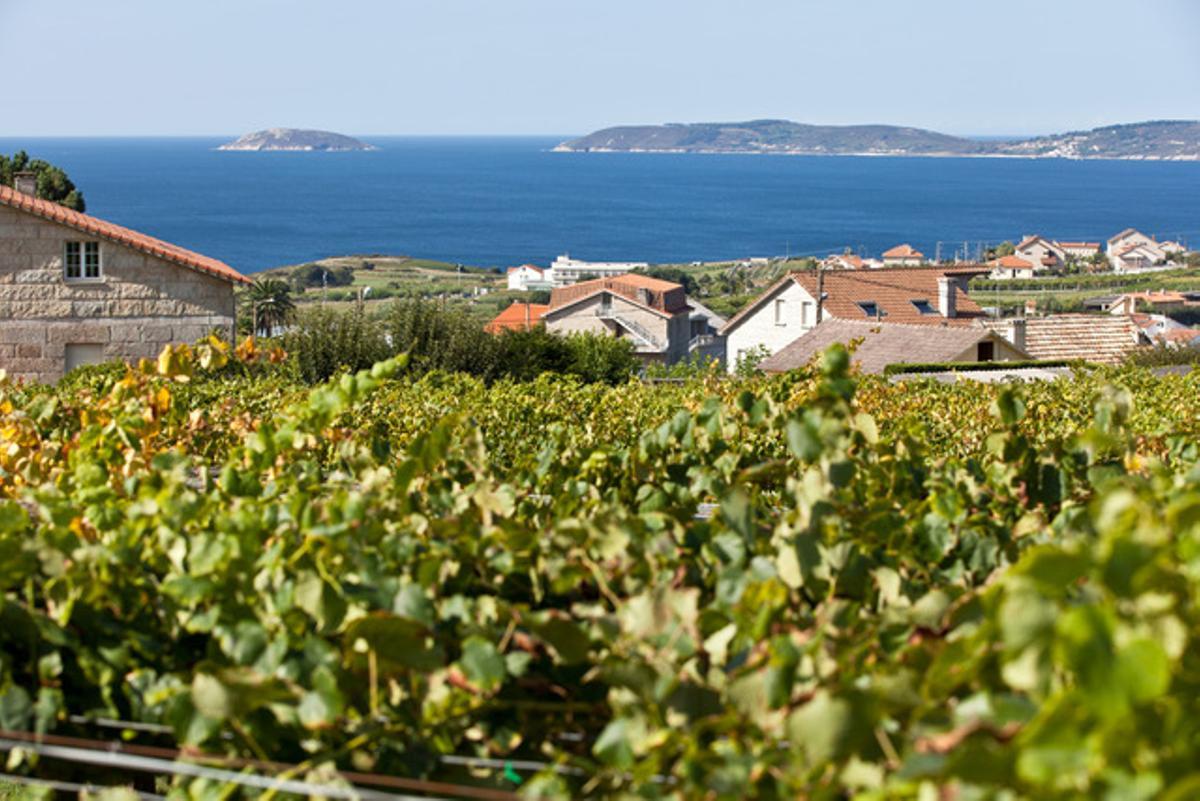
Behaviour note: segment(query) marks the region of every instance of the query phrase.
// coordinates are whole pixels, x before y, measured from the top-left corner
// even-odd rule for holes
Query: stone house
[[[53,382],[76,366],[117,359],[155,358],[166,344],[192,342],[214,331],[231,340],[235,332],[235,286],[251,282],[225,263],[36,197],[30,177],[20,175],[15,188],[0,186],[0,368],[16,379]]]
[[[585,281],[552,290],[550,305],[541,318],[548,331],[561,334],[589,332],[627,338],[632,341],[637,355],[646,363],[673,364],[688,357],[692,341],[692,308],[681,285],[635,273]]]

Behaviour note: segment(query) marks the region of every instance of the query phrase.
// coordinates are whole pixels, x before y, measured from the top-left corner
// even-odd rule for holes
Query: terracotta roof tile
[[[931,326],[844,320],[833,319],[824,321],[760,364],[760,369],[769,372],[781,372],[802,367],[835,342],[847,345],[856,340],[862,340],[852,354],[851,361],[866,373],[880,373],[890,364],[940,362],[953,361],[981,341],[1001,339],[1000,335],[982,326]]]
[[[886,251],[882,254],[884,258],[924,258],[924,254],[916,250],[907,243],[896,246]]]
[[[499,334],[506,330],[527,330],[539,324],[543,315],[550,307],[545,304],[522,303],[518,301],[513,303],[501,312],[486,325],[484,330],[493,334]]]
[[[633,302],[638,303],[662,313],[673,314],[688,311],[686,295],[682,285],[636,273],[625,273],[620,275],[594,279],[563,287],[554,288],[551,293],[550,311],[569,305],[573,305],[585,298],[604,291],[615,293]],[[644,290],[644,300],[638,296]]]
[[[987,267],[929,268],[909,268],[884,268],[866,271],[825,271],[823,289],[826,297],[822,307],[823,317],[857,320],[866,319],[866,314],[858,304],[865,302],[875,303],[888,322],[930,325],[966,325],[983,316],[983,311],[962,287],[971,277],[988,274]],[[796,282],[812,297],[816,297],[817,273],[813,271],[793,272],[780,279],[750,304],[732,317],[721,331],[726,335],[789,282]],[[913,302],[926,300],[935,311],[938,305],[938,281],[943,275],[960,278],[955,289],[956,318],[945,318],[938,314],[923,314]]]
[[[995,260],[993,263],[1001,267],[1007,268],[1024,269],[1032,268],[1034,266],[1031,262],[1016,255],[1008,255]]]
[[[1044,317],[1033,317],[1026,320],[1025,348],[1033,358],[1041,360],[1070,360],[1077,359],[1091,362],[1115,364],[1123,361],[1127,354],[1144,341],[1144,336],[1133,319],[1128,315],[1094,314],[1061,314]]]
[[[986,274],[986,268],[958,271],[961,281],[956,282],[956,318],[945,318],[938,314],[938,280],[944,275],[955,275],[956,271],[937,268],[901,268],[866,271],[837,271],[825,273],[823,289],[826,296],[823,306],[823,316],[850,320],[870,319],[859,303],[872,303],[882,312],[885,321],[895,323],[964,325],[983,315],[982,309],[967,295],[962,286],[973,275]],[[817,276],[815,272],[802,272],[791,276],[814,298],[817,292]],[[923,314],[913,302],[925,301],[934,309],[934,314]]]
[[[91,235],[111,241],[168,261],[236,283],[252,283],[249,279],[225,263],[135,231],[67,208],[57,203],[33,197],[6,186],[0,186],[0,204],[31,214],[37,217],[69,227]]]

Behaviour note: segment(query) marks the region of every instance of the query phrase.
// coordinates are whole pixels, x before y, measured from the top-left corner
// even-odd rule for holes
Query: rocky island
[[[367,151],[379,149],[374,146],[349,136],[326,131],[302,129],[273,128],[244,135],[217,148],[222,151],[317,151],[328,152]]]
[[[1172,120],[1115,125],[1083,131],[1004,141],[971,139],[918,128],[883,125],[828,126],[803,124],[784,120],[761,120],[737,123],[702,123],[612,127],[557,145],[556,152],[765,153],[770,154],[977,157],[1002,157],[1200,161],[1200,121]]]

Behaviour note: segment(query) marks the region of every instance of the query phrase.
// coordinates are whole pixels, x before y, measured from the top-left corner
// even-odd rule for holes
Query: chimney
[[[31,197],[36,197],[37,191],[37,176],[35,172],[29,171],[21,171],[14,174],[14,188],[16,191]]]
[[[1008,330],[1008,339],[1016,349],[1024,351],[1026,346],[1026,320],[1023,318],[1015,318],[1009,321]]]
[[[956,296],[957,284],[954,278],[950,276],[945,275],[938,277],[938,310],[942,317],[947,318],[956,318]]]
[[[638,288],[636,294],[638,302],[647,306],[651,305],[650,291],[645,288]]]

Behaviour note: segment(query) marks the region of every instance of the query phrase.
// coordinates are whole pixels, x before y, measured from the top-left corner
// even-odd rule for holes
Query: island
[[[741,153],[850,156],[999,157],[1200,161],[1200,121],[1184,120],[1147,121],[1023,139],[985,140],[944,134],[919,128],[884,125],[859,125],[839,126],[803,124],[785,120],[760,120],[736,123],[701,123],[610,127],[557,145],[556,152]]]
[[[303,129],[281,128],[273,128],[243,135],[236,140],[219,146],[216,150],[225,151],[311,151],[332,152],[365,151],[377,150],[377,147],[346,135],[326,131]]]

